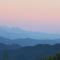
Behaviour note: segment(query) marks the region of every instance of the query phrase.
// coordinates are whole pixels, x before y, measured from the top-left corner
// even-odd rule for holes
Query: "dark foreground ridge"
[[[41,44],[33,46],[29,46],[23,47],[17,44],[9,45],[1,43],[0,44],[0,60],[43,60],[40,58],[44,58],[45,60],[45,57],[50,58],[50,60],[53,60],[49,57],[52,57],[56,55],[56,53],[59,53],[60,51],[60,44],[51,45],[47,44]],[[58,60],[58,59],[57,58],[57,60]]]

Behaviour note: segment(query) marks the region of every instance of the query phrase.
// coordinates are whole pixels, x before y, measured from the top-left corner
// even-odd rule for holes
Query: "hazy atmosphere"
[[[60,0],[0,0],[0,25],[3,26],[9,26],[22,28],[22,29],[30,31],[38,31],[43,32],[54,33],[58,33],[59,35],[60,31]]]
[[[0,60],[60,60],[60,0],[0,0]]]

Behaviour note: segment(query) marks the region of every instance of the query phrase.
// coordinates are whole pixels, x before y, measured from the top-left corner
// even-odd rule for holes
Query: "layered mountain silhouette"
[[[10,39],[2,37],[0,37],[0,43],[9,44],[7,45],[16,44],[23,46],[33,46],[39,44],[51,44],[52,45],[53,44],[60,43],[60,39],[49,40],[49,39],[44,40],[40,40],[28,38],[18,39]]]
[[[50,34],[37,32],[33,32],[25,31],[21,29],[17,28],[2,27],[0,27],[0,60],[6,59],[3,57],[7,57],[8,59],[9,60],[38,60],[36,59],[40,58],[44,56],[48,56],[46,57],[50,56],[54,56],[56,53],[60,52],[60,35],[54,34]]]
[[[38,32],[33,32],[25,31],[21,29],[13,27],[14,28],[4,27],[0,26],[0,36],[11,39],[14,39],[21,38],[19,39],[26,38],[38,39],[42,40],[49,39],[59,39],[60,37],[60,35],[58,34],[51,34]]]

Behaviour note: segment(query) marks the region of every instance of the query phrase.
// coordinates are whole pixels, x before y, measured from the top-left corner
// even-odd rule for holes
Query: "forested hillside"
[[[14,47],[16,48],[12,48],[13,46],[14,45],[9,46],[11,45],[7,45],[0,43],[0,60],[37,60],[42,58],[43,57],[47,57],[51,58],[48,56],[54,56],[55,54],[60,52],[60,44],[51,45],[47,44],[41,44],[33,46],[30,46],[22,47],[19,45],[15,44]],[[17,46],[16,47],[16,45],[17,45]],[[20,47],[19,48],[19,46],[20,46]],[[18,48],[17,49],[17,47],[18,47]]]

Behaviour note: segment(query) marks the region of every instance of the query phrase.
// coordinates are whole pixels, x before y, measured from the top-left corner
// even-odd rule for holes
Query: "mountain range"
[[[13,44],[17,44],[23,46],[33,46],[39,44],[48,44],[52,45],[55,44],[60,43],[60,39],[48,40],[50,39],[44,40],[38,40],[29,38],[19,39],[10,39],[2,37],[0,37],[0,43],[11,45]]]
[[[52,34],[40,32],[35,32],[25,31],[22,29],[15,27],[9,28],[11,27],[4,27],[0,26],[0,36],[11,39],[15,39],[20,38],[18,39],[29,38],[41,40],[50,39],[60,39],[60,34]]]
[[[8,60],[38,60],[40,58],[47,56],[48,57],[49,56],[53,56],[57,53],[60,52],[60,35],[58,34],[52,34],[37,32],[33,32],[25,31],[19,28],[15,28],[14,26],[14,28],[4,27],[0,27],[0,60],[4,60],[2,59],[6,60],[5,59],[7,56]]]

